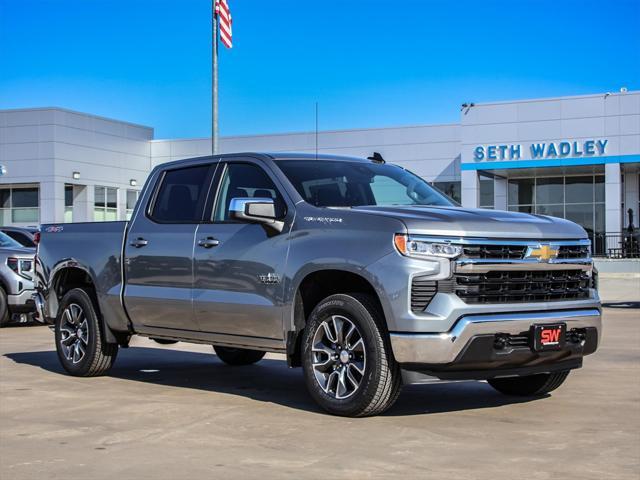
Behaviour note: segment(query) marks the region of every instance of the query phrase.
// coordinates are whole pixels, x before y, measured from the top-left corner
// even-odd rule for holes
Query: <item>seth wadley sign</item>
[[[531,159],[543,159],[569,157],[592,156],[601,156],[605,154],[608,141],[607,139],[599,139],[597,140],[532,143],[530,144],[528,150]],[[521,144],[504,144],[500,145],[483,145],[477,146],[474,150],[474,160],[479,161],[485,160],[489,161],[494,160],[519,160],[523,158],[523,154],[525,150]]]

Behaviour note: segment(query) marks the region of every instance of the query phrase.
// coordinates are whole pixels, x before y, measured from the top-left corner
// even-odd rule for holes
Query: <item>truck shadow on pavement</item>
[[[283,359],[264,359],[256,365],[239,367],[226,366],[213,354],[183,351],[165,348],[132,347],[120,350],[116,363],[106,377],[178,388],[190,389],[236,395],[316,413],[322,412],[308,394],[305,387],[301,369],[289,369]],[[396,404],[383,416],[400,416],[430,414],[489,408],[538,400],[547,396],[524,398],[503,396],[484,382],[468,382],[442,383],[405,386]],[[61,375],[66,375],[58,361],[56,351],[38,351],[34,352],[6,353],[6,357],[17,363],[30,365]],[[107,393],[111,386],[93,384],[90,389],[104,388]],[[87,377],[88,388],[92,379]]]
[[[640,302],[633,301],[629,301],[625,302],[621,301],[622,302],[606,302],[602,303],[602,306],[608,308],[623,308],[640,309]]]

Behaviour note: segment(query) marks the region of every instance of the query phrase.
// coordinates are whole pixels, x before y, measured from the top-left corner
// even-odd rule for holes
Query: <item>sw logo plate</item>
[[[534,325],[532,328],[532,335],[533,343],[532,347],[534,351],[540,351],[559,350],[565,347],[566,324],[562,323],[560,324]]]

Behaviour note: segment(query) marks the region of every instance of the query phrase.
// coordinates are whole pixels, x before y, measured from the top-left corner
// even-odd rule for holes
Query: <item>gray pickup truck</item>
[[[0,231],[0,328],[8,325],[14,317],[19,316],[21,321],[26,321],[35,309],[33,298],[34,290],[33,277],[35,249],[24,247],[15,240],[4,233]]]
[[[268,351],[285,354],[291,367],[302,366],[306,385],[315,402],[330,413],[347,416],[367,416],[382,413],[396,401],[404,379],[423,375],[427,378],[483,380],[507,395],[541,395],[558,387],[598,346],[601,330],[601,309],[587,235],[579,225],[558,218],[510,212],[461,208],[415,175],[376,156],[365,159],[321,155],[245,153],[183,160],[158,166],[150,174],[130,222],[43,225],[38,249],[36,302],[41,320],[55,325],[55,343],[62,366],[73,376],[104,375],[114,363],[119,347],[126,347],[133,334],[145,336],[167,343],[178,341],[211,344],[223,363],[245,366],[259,361]]]

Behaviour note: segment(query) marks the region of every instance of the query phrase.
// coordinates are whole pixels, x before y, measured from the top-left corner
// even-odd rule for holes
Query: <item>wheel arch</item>
[[[86,291],[92,301],[98,317],[98,321],[104,337],[107,343],[122,343],[111,329],[107,325],[101,310],[100,302],[98,298],[97,283],[89,269],[75,262],[59,265],[51,274],[49,285],[47,302],[49,306],[49,313],[55,319],[59,315],[60,303],[66,293],[75,288],[80,288]]]
[[[364,270],[356,271],[343,268],[326,268],[322,269],[315,269],[300,276],[293,291],[291,302],[291,324],[293,328],[287,332],[287,357],[289,366],[295,367],[301,365],[301,335],[306,325],[306,320],[317,304],[327,297],[334,294],[362,293],[370,295],[383,316],[385,315],[384,300],[375,287],[377,283],[375,279],[367,278]]]

